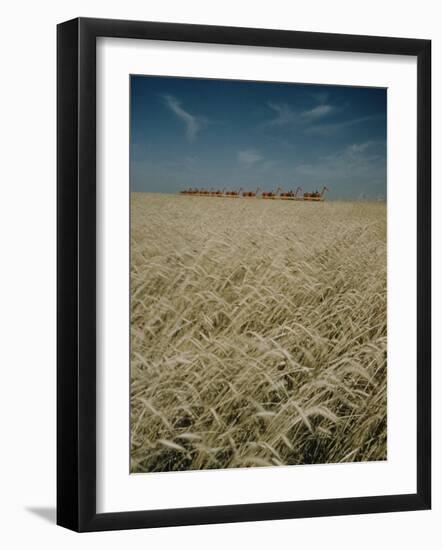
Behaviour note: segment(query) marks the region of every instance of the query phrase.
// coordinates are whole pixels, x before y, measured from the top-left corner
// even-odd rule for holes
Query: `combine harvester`
[[[241,187],[238,191],[227,191],[224,195],[225,197],[230,198],[240,198],[242,189]]]
[[[303,200],[303,198],[297,196],[297,195],[299,191],[303,192],[301,187],[297,187],[297,188],[293,193],[293,190],[287,192],[283,192],[279,194],[276,198],[284,200]]]
[[[242,192],[242,196],[245,198],[256,198],[261,188],[257,187],[256,191],[244,191]]]
[[[275,191],[277,192],[267,192],[263,191],[261,195],[262,199],[275,199],[279,198],[279,192],[283,189],[280,187]]]
[[[312,201],[316,202],[320,201],[324,201],[324,192],[329,190],[325,185],[320,193],[317,191],[309,193],[304,193],[303,198],[304,201]]]

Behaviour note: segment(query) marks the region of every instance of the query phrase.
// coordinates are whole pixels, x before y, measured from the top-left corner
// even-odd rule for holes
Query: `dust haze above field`
[[[176,193],[186,187],[201,187],[218,189],[261,188],[270,191],[280,186],[287,190],[300,186],[307,192],[326,185],[330,190],[329,199],[361,200],[386,200],[386,161],[387,89],[354,87],[147,76],[131,76],[130,87],[131,104],[130,125],[130,185],[133,192]]]

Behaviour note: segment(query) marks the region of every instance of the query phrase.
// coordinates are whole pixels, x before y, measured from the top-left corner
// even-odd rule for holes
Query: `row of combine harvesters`
[[[304,192],[300,186],[294,191],[285,191],[280,187],[274,192],[262,191],[259,187],[254,191],[246,191],[241,188],[237,191],[217,190],[212,189],[208,190],[203,188],[190,188],[180,191],[180,194],[194,196],[216,197],[231,198],[251,198],[274,199],[300,201],[323,201],[325,191],[330,191],[325,185],[321,191]]]

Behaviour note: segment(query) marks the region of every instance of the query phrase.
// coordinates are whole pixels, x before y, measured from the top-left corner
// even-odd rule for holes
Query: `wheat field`
[[[387,452],[386,204],[365,202],[337,202],[309,203],[275,200],[215,198],[143,193],[131,194],[131,472],[146,472],[386,460]]]

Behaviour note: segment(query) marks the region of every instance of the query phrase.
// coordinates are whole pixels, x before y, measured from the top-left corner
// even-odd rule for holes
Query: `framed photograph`
[[[58,244],[57,523],[76,532],[430,509],[431,504],[430,389],[431,44],[428,40],[81,18],[58,25]]]

